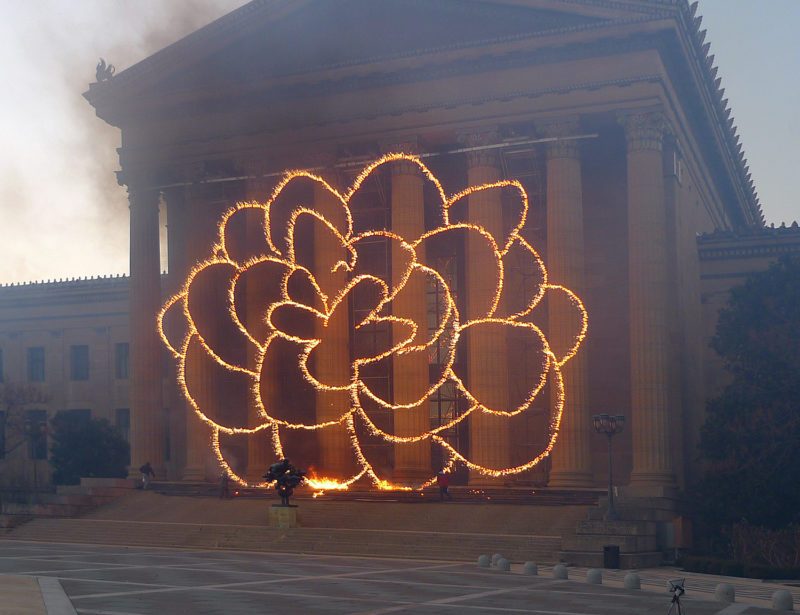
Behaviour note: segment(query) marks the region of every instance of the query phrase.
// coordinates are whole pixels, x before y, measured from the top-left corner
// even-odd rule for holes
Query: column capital
[[[468,168],[483,167],[500,167],[499,152],[499,148],[483,149],[483,148],[499,143],[500,138],[499,131],[493,127],[458,132],[458,141],[466,148],[476,148],[471,151],[466,151]]]
[[[262,158],[250,158],[239,161],[237,166],[245,177],[244,181],[245,199],[256,201],[264,201],[268,198],[276,178],[267,176],[273,170],[267,161]]]
[[[580,154],[580,145],[577,139],[572,138],[580,133],[580,124],[578,116],[567,116],[545,120],[540,120],[535,123],[537,133],[545,138],[552,139],[546,143],[547,159],[562,158],[578,158]]]
[[[116,172],[118,185],[125,187],[129,194],[142,194],[148,191],[158,191],[155,187],[157,183],[156,173],[150,169],[124,169]]]
[[[240,171],[249,178],[258,179],[267,174],[273,170],[267,161],[262,158],[246,158],[248,159],[243,159],[237,163],[237,167],[242,170]]]
[[[392,177],[405,176],[409,176],[422,177],[422,169],[416,164],[408,160],[399,160],[391,162],[391,173]]]
[[[659,110],[650,110],[646,111],[621,111],[617,113],[617,119],[624,129],[627,143],[628,152],[645,150],[656,151],[662,151],[664,137],[672,132],[669,121],[664,113]]]
[[[128,195],[129,209],[133,212],[144,212],[150,210],[158,211],[161,192],[158,188],[153,188],[151,182],[143,181],[134,183],[132,181],[124,185]]]
[[[459,131],[457,137],[459,143],[466,147],[477,147],[495,144],[499,142],[500,138],[500,133],[497,127],[491,126]]]
[[[412,155],[418,155],[421,151],[420,143],[416,136],[410,136],[405,138],[396,138],[385,141],[380,144],[380,150],[382,154],[389,154],[400,153]],[[407,175],[417,176],[421,175],[421,170],[417,164],[404,160],[398,160],[391,163],[391,174],[393,177]]]
[[[303,155],[302,160],[302,166],[308,167],[314,169],[329,168],[334,166],[337,161],[337,156],[333,151],[327,150],[318,150]]]
[[[380,142],[379,146],[381,154],[402,153],[414,155],[418,155],[421,151],[419,139],[416,135],[401,137],[394,137]]]

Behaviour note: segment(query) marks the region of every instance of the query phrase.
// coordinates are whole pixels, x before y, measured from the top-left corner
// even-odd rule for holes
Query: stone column
[[[246,480],[252,483],[259,483],[270,464],[275,462],[270,441],[271,430],[267,429],[248,439]],[[246,180],[245,191],[245,200],[264,203],[269,199],[272,182],[260,177],[264,171],[261,165],[251,163],[247,168],[247,175],[256,177]],[[263,210],[251,210],[246,212],[246,241],[249,248],[253,253],[266,243],[264,232]],[[264,306],[257,303],[255,299],[258,295],[257,289],[248,286],[245,290],[246,302],[246,318],[249,324],[263,317]],[[274,353],[268,353],[261,371],[261,380],[274,381],[277,368]],[[263,422],[252,394],[248,395],[248,426],[253,427]],[[256,350],[250,346],[247,358],[247,367],[255,371],[256,361]],[[265,395],[267,404],[274,401],[274,387],[266,387],[261,389]]]
[[[670,439],[668,394],[669,376],[668,366],[667,293],[667,269],[666,222],[662,155],[663,137],[668,125],[662,112],[619,113],[619,120],[624,128],[627,145],[627,176],[631,369],[631,384],[633,463],[630,485],[651,488],[674,486],[674,472]]]
[[[131,474],[136,476],[139,466],[150,460],[158,478],[165,477],[165,462],[162,389],[162,345],[157,330],[157,315],[161,307],[159,226],[158,221],[159,191],[135,184],[128,184],[130,208],[130,300],[131,410]]]
[[[345,320],[338,320],[339,326],[328,326],[325,333],[332,344],[326,344],[329,353],[316,352],[314,356],[316,370],[322,379],[327,378],[332,381],[342,381],[350,378],[351,362],[349,343],[349,322]],[[352,454],[350,448],[349,435],[343,425],[335,428],[320,430],[318,436],[321,469],[320,473],[329,478],[345,478],[350,475]],[[316,406],[316,421],[323,422],[338,419],[350,406],[350,391],[318,391]],[[329,262],[322,255],[338,249],[337,240],[316,225],[313,239],[315,260]],[[317,280],[324,292],[329,294],[329,303],[337,291],[345,286],[347,276],[347,272],[341,268],[335,273],[331,273],[327,279]],[[324,213],[326,209],[339,207],[335,198],[319,184],[315,184],[313,196],[315,207]],[[345,298],[345,304],[339,305],[337,310],[350,310]]]
[[[546,199],[547,211],[547,265],[550,282],[570,288],[579,298],[584,296],[584,256],[581,164],[578,140],[562,139],[546,143],[547,159]],[[564,488],[592,486],[592,473],[590,439],[593,431],[587,397],[586,346],[561,368],[565,391],[565,396],[559,436],[551,455],[552,464],[549,476],[549,486]],[[566,296],[552,291],[548,296],[548,339],[556,355],[561,357],[573,343],[579,324]],[[545,137],[566,137],[580,132],[577,117],[537,124],[538,131]],[[556,400],[553,390],[553,407]]]
[[[186,441],[186,464],[182,478],[188,481],[204,481],[210,478],[209,474],[216,465],[216,460],[212,461],[211,445],[212,427],[199,418],[187,400]],[[203,410],[205,415],[213,420],[215,418],[218,389],[216,379],[204,370],[197,360],[198,354],[205,351],[196,346],[189,349],[187,358],[186,379],[195,381],[199,384],[193,388],[195,399]]]
[[[494,335],[483,329],[468,332],[467,344],[469,388],[473,391],[492,408],[506,409],[508,404],[507,350],[505,337]],[[488,414],[477,410],[469,416],[470,460],[482,466],[493,469],[502,469],[511,466],[509,417]],[[479,225],[495,237],[503,237],[503,221],[500,190],[477,191],[468,197],[468,219],[471,224]],[[472,245],[476,238],[470,237],[466,246],[466,300],[468,314],[473,312],[471,306],[488,292],[493,292],[495,263],[473,258],[476,248]],[[497,150],[478,150],[467,154],[468,173],[468,185],[472,186],[499,181],[501,175]],[[504,479],[494,479],[474,472],[470,474],[469,484],[486,485],[502,483]],[[477,145],[489,143],[492,137],[481,136],[470,141]],[[497,311],[503,313],[502,305],[498,305]]]
[[[406,161],[393,162],[391,190],[391,219],[392,231],[410,242],[425,232],[424,214],[423,181],[420,169],[417,165]],[[418,391],[430,382],[427,354],[418,353],[418,355],[393,362],[393,387],[395,403],[409,403],[412,391]],[[431,471],[430,444],[426,441],[396,447],[393,478],[401,482],[416,482],[429,478]],[[403,291],[393,302],[392,307],[399,313],[407,314],[427,331],[426,281],[421,277],[414,277],[408,281]],[[418,406],[393,410],[394,435],[403,436],[423,433],[429,429],[429,405],[427,399]],[[392,252],[392,270],[394,275],[401,270],[402,256]],[[424,245],[417,248],[417,262],[425,263]]]
[[[163,196],[167,209],[167,242],[168,264],[167,287],[163,297],[171,297],[180,291],[188,274],[186,259],[187,220],[186,212],[185,191],[182,186],[164,190]],[[182,390],[178,383],[177,371],[178,361],[169,353],[163,353],[169,363],[167,393],[168,397],[166,401],[170,410],[169,414],[170,444],[171,449],[170,470],[177,476],[181,476],[186,463],[186,400]]]
[[[186,210],[187,231],[185,259],[189,269],[208,257],[216,230],[216,205],[208,202],[202,186],[197,185],[186,188]],[[198,417],[188,400],[186,406],[186,463],[182,480],[201,481],[206,480],[208,474],[216,474],[216,459],[212,459],[211,444],[212,428]],[[187,353],[186,367],[186,379],[197,383],[194,389],[195,399],[202,409],[205,415],[212,419],[216,417],[218,398],[218,383],[216,377],[208,371],[207,365],[200,361],[199,356],[206,351],[197,345],[191,345]]]

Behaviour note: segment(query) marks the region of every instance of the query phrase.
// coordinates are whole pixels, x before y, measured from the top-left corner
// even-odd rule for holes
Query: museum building
[[[763,228],[762,214],[696,6],[682,0],[340,0],[255,0],[113,77],[92,84],[85,95],[101,119],[122,130],[119,179],[130,195],[130,432],[133,468],[149,459],[160,476],[187,479],[215,478],[221,464],[254,484],[279,455],[328,479],[418,488],[445,466],[470,485],[545,485],[562,488],[593,487],[607,481],[605,439],[594,433],[593,414],[625,414],[626,428],[615,440],[618,480],[634,493],[664,496],[685,485],[691,474],[707,388],[703,374],[705,342],[698,234]],[[169,274],[160,277],[158,210],[163,202],[167,210]],[[170,407],[171,462],[167,468],[163,411]]]

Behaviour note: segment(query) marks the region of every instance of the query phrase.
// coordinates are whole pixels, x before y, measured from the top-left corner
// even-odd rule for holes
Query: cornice
[[[689,42],[690,54],[694,55],[695,62],[688,62],[691,71],[695,67],[701,90],[700,94],[713,127],[717,127],[717,134],[726,166],[739,202],[745,206],[742,227],[764,226],[764,217],[744,152],[725,93],[721,78],[717,76],[718,68],[714,63],[715,56],[709,53],[711,46],[710,42],[705,42],[707,31],[701,30],[702,16],[697,15],[698,1],[690,3],[686,0],[672,0],[680,10],[677,14],[681,33],[685,34]]]
[[[0,284],[0,297],[7,294],[32,292],[36,291],[45,292],[69,292],[77,290],[127,288],[130,284],[129,276],[117,274],[117,275],[60,279]]]
[[[759,257],[774,257],[785,254],[800,254],[800,228],[795,221],[791,226],[771,227],[756,227],[739,232],[733,231],[717,231],[699,236],[697,240],[699,259],[705,261],[727,259]]]
[[[663,76],[656,74],[650,74],[630,78],[588,82],[559,87],[522,90],[516,90],[495,95],[484,94],[469,98],[461,97],[456,101],[449,100],[431,103],[410,104],[369,114],[347,111],[337,116],[310,124],[306,124],[299,120],[295,124],[284,122],[272,127],[266,128],[259,132],[259,137],[263,140],[280,133],[296,130],[301,127],[323,128],[333,125],[350,123],[356,120],[372,121],[383,117],[417,113],[423,113],[439,109],[449,109],[461,106],[475,106],[500,101],[506,101],[521,98],[533,99],[550,95],[562,95],[580,91],[593,91],[608,87],[624,88],[642,83],[652,83],[663,84]],[[262,165],[260,173],[261,177],[282,175],[286,167],[285,163],[276,161],[273,165]],[[131,161],[146,158],[139,155],[139,152],[129,152],[128,162],[124,162],[123,166],[137,166]],[[232,176],[219,181],[235,181],[253,179],[253,176]],[[316,166],[316,161],[311,160],[308,165]]]
[[[117,278],[96,278],[61,281],[17,284],[0,286],[0,311],[27,308],[41,308],[48,309],[59,306],[100,303],[109,304],[121,301],[127,307],[130,291],[130,280],[127,276]],[[0,320],[7,320],[0,315]]]
[[[699,251],[699,259],[702,261],[723,260],[740,259],[758,257],[775,257],[787,254],[800,254],[800,244],[764,244],[752,246],[745,246],[708,249]]]

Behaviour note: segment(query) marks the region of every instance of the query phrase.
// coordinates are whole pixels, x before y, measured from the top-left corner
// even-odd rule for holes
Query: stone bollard
[[[523,574],[530,575],[538,575],[538,566],[535,562],[529,561],[523,565]]]
[[[491,562],[489,556],[484,554],[483,554],[478,557],[477,563],[479,567],[483,567],[486,568],[490,567]]]
[[[510,571],[510,563],[508,559],[502,557],[497,560],[496,566],[498,570],[505,571]]]
[[[627,573],[624,578],[624,587],[627,589],[641,589],[641,583],[639,575],[635,573]]]
[[[715,599],[720,602],[729,603],[735,602],[735,589],[733,585],[729,583],[721,583],[716,586],[714,593]]]
[[[497,565],[497,561],[503,557],[500,553],[496,553],[492,556],[491,561],[492,565],[495,566]]]
[[[552,570],[552,575],[554,579],[568,579],[568,571],[565,565],[557,564],[559,565],[554,566]]]
[[[792,594],[787,590],[781,589],[775,591],[772,596],[772,607],[774,610],[787,611],[793,611],[793,601]]]
[[[598,569],[589,569],[586,574],[586,579],[588,583],[593,584],[602,584],[602,572]]]

